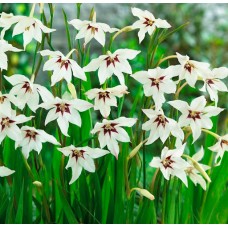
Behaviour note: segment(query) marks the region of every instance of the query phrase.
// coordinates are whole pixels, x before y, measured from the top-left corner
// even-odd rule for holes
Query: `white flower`
[[[51,58],[44,65],[43,70],[46,71],[53,71],[53,73],[51,77],[51,86],[56,85],[54,84],[58,82],[64,78],[68,83],[70,83],[72,78],[72,74],[74,75],[73,76],[86,81],[86,76],[82,68],[78,65],[76,61],[72,59],[70,59],[70,56],[75,49],[73,49],[65,56],[59,51],[54,51],[44,50],[39,53],[43,56],[50,56]]]
[[[127,91],[127,87],[125,86],[120,85],[112,88],[102,89],[96,89],[98,88],[92,89],[90,90],[85,93],[90,100],[93,99],[95,99],[94,104],[94,110],[100,110],[101,115],[106,118],[109,116],[111,109],[110,107],[113,106],[117,107],[117,101],[116,97],[122,97],[123,95],[128,93]]]
[[[83,112],[94,106],[92,104],[86,101],[79,99],[74,99],[70,100],[66,99],[61,99],[57,97],[56,97],[46,102],[44,102],[38,106],[48,110],[50,109],[46,117],[45,124],[46,125],[50,122],[56,119],[62,133],[66,136],[68,136],[67,132],[69,127],[69,122],[78,126],[81,127],[81,118],[79,114],[79,112]]]
[[[53,97],[53,95],[44,87],[38,84],[33,84],[33,79],[29,80],[28,78],[23,75],[16,74],[9,77],[4,75],[5,79],[14,87],[10,90],[10,95],[16,96],[17,98],[17,102],[15,105],[21,109],[25,108],[26,103],[30,109],[34,112],[35,112],[38,107],[39,101],[39,95],[40,95],[43,101],[47,101]]]
[[[16,142],[15,148],[16,147],[22,147],[22,152],[24,156],[27,159],[29,157],[29,153],[33,150],[37,151],[38,153],[39,154],[42,148],[42,143],[49,142],[56,145],[60,145],[57,141],[53,136],[48,134],[44,131],[43,130],[35,129],[34,127],[24,126],[21,129],[21,134],[22,136],[20,140]]]
[[[66,168],[72,168],[72,178],[69,184],[71,184],[75,181],[77,180],[80,175],[83,168],[89,172],[95,172],[95,166],[94,161],[93,159],[101,157],[109,153],[109,151],[97,148],[83,147],[76,147],[72,145],[67,147],[62,148],[58,148],[58,150],[62,152],[65,156],[69,156],[69,159]]]
[[[211,74],[207,74],[203,76],[204,85],[203,86],[200,90],[205,92],[208,91],[211,100],[214,101],[215,101],[216,105],[218,102],[218,91],[227,92],[227,88],[226,84],[221,81],[220,79],[223,79],[227,77],[228,75],[228,68],[224,67],[219,67],[221,68],[216,68],[211,71]]]
[[[15,171],[8,168],[4,166],[0,166],[0,177],[3,177],[8,176],[14,173]]]
[[[33,117],[34,116],[28,117],[27,117],[23,115],[17,115],[16,117],[16,111],[12,110],[10,115],[8,115],[0,114],[0,145],[6,136],[7,136],[12,139],[12,140],[17,141],[21,139],[21,132],[17,124],[20,124],[28,121],[32,119]]]
[[[90,41],[92,38],[96,39],[103,47],[105,44],[105,33],[107,32],[112,33],[119,30],[120,29],[112,28],[108,25],[104,23],[97,23],[96,20],[96,13],[94,13],[93,20],[93,21],[84,20],[76,19],[69,21],[68,23],[74,26],[79,31],[77,34],[75,39],[80,39],[84,38],[85,40],[84,46],[85,45],[90,42]]]
[[[182,113],[180,117],[178,122],[181,127],[186,126],[190,126],[192,131],[193,137],[193,142],[194,142],[200,137],[201,133],[201,128],[210,129],[212,128],[213,124],[211,120],[210,119],[211,116],[215,116],[219,114],[224,109],[218,107],[210,106],[205,107],[207,102],[204,96],[200,96],[192,101],[190,107],[187,102],[179,100],[167,102]]]
[[[45,33],[50,33],[54,31],[56,31],[56,29],[51,29],[42,24],[43,23],[39,20],[35,18],[26,16],[17,16],[19,19],[14,28],[13,32],[13,36],[23,33],[24,49],[26,49],[26,46],[31,42],[33,38],[40,43],[41,43],[42,39],[42,32]]]
[[[104,84],[105,81],[113,75],[113,74],[117,76],[119,80],[121,85],[125,85],[124,74],[122,73],[132,74],[132,70],[130,65],[127,60],[131,60],[136,57],[136,55],[140,53],[140,51],[133,50],[129,49],[119,49],[112,53],[108,51],[106,55],[102,55],[98,58],[92,60],[88,65],[83,68],[85,72],[89,72],[98,70],[98,76],[100,83],[100,84]]]
[[[133,118],[119,117],[121,118],[118,118],[113,120],[109,120],[103,119],[102,123],[96,123],[94,129],[90,132],[93,134],[98,133],[98,138],[100,145],[101,148],[104,148],[107,144],[107,147],[114,156],[118,159],[119,149],[118,142],[116,141],[125,142],[130,142],[130,139],[127,132],[122,128],[123,126],[130,127],[131,127],[136,123],[137,119]]]
[[[223,156],[225,151],[228,151],[228,134],[225,135],[220,137],[219,136],[218,142],[214,145],[208,148],[209,149],[212,151],[217,153],[216,157],[215,158],[215,162],[217,163],[218,158],[221,158],[222,159]],[[221,160],[220,160],[219,165],[221,161]]]
[[[17,103],[17,101],[15,97],[9,94],[2,94],[0,90],[0,114],[10,115],[11,113],[12,107],[11,109],[11,104],[12,102],[15,106]]]
[[[188,167],[188,163],[183,159],[181,157],[184,151],[184,149],[186,144],[184,144],[180,147],[172,150],[170,150],[166,147],[164,147],[161,153],[161,158],[159,157],[154,157],[150,163],[149,165],[152,167],[160,169],[165,179],[169,180],[170,178],[170,176],[176,176],[180,179],[181,179],[183,183],[187,186],[188,186],[186,174],[184,170]]]
[[[155,18],[153,14],[146,10],[143,11],[143,10],[136,8],[132,8],[132,14],[135,16],[139,18],[132,26],[135,29],[140,29],[138,33],[139,41],[140,44],[145,37],[146,32],[147,33],[151,36],[155,29],[158,28],[169,28],[172,26],[165,20],[159,19],[161,18],[155,19]]]
[[[195,60],[190,60],[189,56],[184,56],[178,53],[176,53],[178,61],[179,61],[180,65],[179,66],[178,64],[179,68],[177,71],[179,75],[179,80],[181,80],[185,79],[187,82],[191,87],[195,87],[195,84],[199,76],[200,77],[205,77],[205,75],[210,74],[210,72],[209,68],[210,64],[202,62],[194,61]]]
[[[8,59],[6,54],[4,53],[10,51],[15,52],[19,52],[23,50],[19,49],[18,49],[14,47],[6,41],[4,40],[0,40],[0,70],[7,70],[8,68]]]
[[[205,191],[206,189],[206,182],[202,176],[200,174],[199,176],[199,171],[195,168],[191,160],[187,159],[187,161],[189,164],[189,165],[185,170],[186,173],[194,184],[197,185],[197,182]],[[201,148],[197,153],[192,156],[192,159],[197,162],[202,168],[205,171],[209,169],[210,169],[210,167],[206,165],[198,163],[198,162],[198,161],[202,160],[202,159],[204,155],[204,150],[202,146]]]
[[[141,71],[137,72],[131,76],[136,80],[143,84],[144,92],[145,96],[150,97],[148,96],[152,96],[155,103],[156,108],[159,109],[165,101],[164,93],[168,94],[175,93],[176,89],[176,84],[171,78],[178,75],[176,71],[176,66],[171,66],[165,69],[162,69],[158,67],[154,69],[150,69],[147,71]]]
[[[14,16],[12,13],[8,14],[4,12],[3,11],[0,15],[1,15],[0,20],[0,27],[3,28],[1,32],[1,38],[2,40],[4,36],[6,31],[7,30],[14,24],[17,22],[18,22],[20,16]]]
[[[184,138],[184,134],[182,130],[179,126],[177,122],[174,120],[165,116],[163,110],[141,109],[149,118],[149,120],[142,125],[142,129],[148,131],[150,131],[150,134],[148,140],[145,145],[147,145],[151,144],[159,138],[160,138],[163,143],[166,141],[170,134],[170,133],[177,138],[180,138],[182,141]]]

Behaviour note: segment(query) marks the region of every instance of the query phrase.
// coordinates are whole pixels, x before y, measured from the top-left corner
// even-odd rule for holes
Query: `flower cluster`
[[[72,177],[70,184],[77,180],[84,168],[89,172],[95,172],[95,159],[111,153],[117,160],[120,152],[120,142],[130,143],[131,139],[128,132],[124,128],[129,128],[135,125],[137,118],[129,118],[122,116],[112,119],[112,107],[118,107],[118,100],[129,93],[125,78],[126,74],[142,84],[145,97],[151,99],[152,105],[145,105],[142,111],[149,119],[142,124],[142,130],[149,131],[149,135],[145,142],[149,145],[160,139],[164,147],[161,152],[161,156],[152,158],[150,166],[160,169],[167,181],[173,176],[178,177],[187,186],[187,175],[194,184],[198,184],[206,190],[205,173],[210,167],[197,163],[203,159],[204,151],[203,146],[198,153],[191,157],[184,153],[187,146],[187,137],[192,133],[193,143],[200,138],[202,131],[216,136],[218,142],[208,149],[217,152],[216,160],[223,155],[227,148],[228,142],[227,135],[219,136],[209,131],[213,128],[212,116],[216,116],[224,110],[218,107],[218,91],[227,92],[227,88],[221,79],[228,77],[228,69],[224,67],[210,69],[210,64],[191,60],[189,56],[176,53],[175,57],[179,63],[165,68],[160,68],[158,64],[154,69],[150,66],[145,70],[133,72],[130,61],[140,55],[140,51],[124,48],[113,51],[109,50],[97,58],[92,59],[88,64],[79,64],[79,61],[74,59],[73,54],[78,52],[75,47],[66,55],[59,51],[49,50],[41,50],[37,53],[48,58],[43,67],[43,71],[50,72],[50,85],[53,90],[66,81],[68,87],[73,85],[74,80],[87,81],[87,72],[97,71],[99,81],[101,88],[93,88],[85,92],[85,95],[93,104],[72,93],[63,95],[50,92],[46,87],[35,83],[36,75],[32,74],[30,78],[19,74],[3,77],[12,87],[9,93],[0,93],[0,144],[7,136],[15,142],[15,148],[20,147],[25,158],[29,158],[29,153],[34,150],[40,153],[42,149],[42,144],[47,142],[51,144],[61,146],[57,149],[69,158],[66,168],[72,168]],[[65,145],[65,141],[60,143],[53,135],[46,132],[42,129],[38,129],[31,122],[29,126],[20,126],[35,117],[37,110],[41,108],[47,110],[45,121],[45,126],[49,123],[56,120],[60,133],[65,137],[71,137],[68,133],[69,123],[79,127],[83,126],[80,113],[92,108],[99,111],[103,119],[101,122],[96,122],[90,134],[98,135],[99,148],[92,148],[88,146],[81,147],[72,145]],[[42,33],[50,33],[56,30],[49,28],[33,16],[35,3],[29,16],[15,16],[11,14],[1,13],[0,24],[2,30],[0,44],[0,70],[8,70],[6,51],[16,52],[23,51],[9,44],[4,38],[5,31],[14,26],[12,37],[23,33],[24,51],[33,38],[38,42],[42,42]],[[91,20],[74,19],[68,22],[77,30],[76,40],[84,38],[83,49],[94,38],[104,47],[106,42],[106,33],[115,33],[114,37],[121,31],[106,24],[96,22],[96,13],[94,12]],[[172,26],[165,20],[155,18],[152,13],[132,7],[132,14],[139,19],[130,26],[131,30],[139,29],[138,35],[140,44],[144,39],[147,33],[152,37],[157,28],[167,29]],[[209,105],[204,95],[195,98],[190,104],[178,99],[179,93],[187,84],[195,89],[197,81],[204,81],[201,91],[208,92],[210,98],[214,105]],[[168,104],[170,109],[179,111],[180,115],[169,115],[164,108],[164,104]],[[5,176],[14,173],[3,165],[0,169],[0,176]],[[32,111],[34,115],[28,117],[20,113],[27,108]],[[115,75],[118,79],[119,85],[111,86],[110,79]],[[168,94],[173,94],[175,99],[167,102]],[[176,140],[176,148],[173,147]]]

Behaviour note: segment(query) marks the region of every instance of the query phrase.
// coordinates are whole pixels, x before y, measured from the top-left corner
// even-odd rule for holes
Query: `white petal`
[[[0,177],[3,177],[8,176],[14,173],[15,171],[8,168],[4,166],[0,166]]]

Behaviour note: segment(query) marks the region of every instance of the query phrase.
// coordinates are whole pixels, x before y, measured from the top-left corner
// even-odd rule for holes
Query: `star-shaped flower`
[[[179,70],[177,67],[177,71],[179,75],[179,80],[181,80],[185,79],[187,82],[191,87],[195,87],[195,84],[199,76],[200,77],[204,77],[208,74],[210,74],[210,72],[209,68],[210,64],[202,62],[194,61],[195,60],[190,60],[189,56],[184,56],[178,53],[176,53],[178,61],[179,61],[180,65],[177,66],[179,66]]]
[[[224,109],[218,107],[210,106],[205,107],[207,102],[204,96],[200,96],[192,101],[190,107],[187,102],[179,100],[172,101],[168,102],[169,104],[181,112],[182,114],[180,117],[178,122],[181,127],[188,126],[190,126],[192,131],[193,137],[193,142],[194,142],[200,137],[201,133],[201,128],[210,129],[212,128],[213,124],[210,118],[210,117],[218,115]]]
[[[125,85],[125,81],[123,73],[132,74],[132,70],[130,65],[127,60],[131,60],[137,57],[135,56],[141,52],[139,51],[128,49],[119,49],[112,53],[108,51],[106,55],[101,55],[101,56],[97,58],[92,60],[88,65],[83,68],[85,72],[89,72],[98,70],[98,76],[100,83],[100,84],[104,84],[106,80],[112,76],[113,74],[117,76],[119,80],[121,85]]]
[[[131,127],[136,123],[137,119],[133,118],[131,118],[121,117],[113,120],[109,120],[103,119],[102,123],[96,123],[94,129],[90,132],[93,134],[98,133],[98,138],[100,145],[101,148],[104,148],[107,144],[107,147],[114,156],[118,159],[119,149],[118,142],[116,141],[125,142],[130,142],[130,137],[129,137],[127,132],[122,128],[123,126],[127,127]]]
[[[151,36],[155,29],[158,28],[169,28],[172,26],[165,20],[159,19],[161,18],[156,19],[153,14],[146,10],[143,11],[143,10],[136,8],[132,8],[132,14],[137,17],[140,18],[131,26],[135,29],[139,29],[138,35],[139,39],[139,42],[140,44],[145,37],[145,34],[148,32],[149,35]]]
[[[27,159],[29,157],[29,153],[33,150],[37,151],[38,153],[39,154],[42,148],[42,143],[48,142],[56,145],[60,145],[55,138],[51,135],[42,130],[36,129],[34,127],[24,126],[21,128],[21,132],[22,136],[20,140],[16,142],[15,148],[16,147],[22,147],[22,152],[24,156]]]
[[[184,134],[182,130],[179,126],[177,122],[174,120],[165,116],[163,110],[162,110],[143,109],[142,111],[149,117],[149,120],[142,125],[142,129],[148,131],[150,131],[150,134],[146,144],[147,145],[151,144],[159,138],[160,138],[163,143],[165,143],[165,142],[169,136],[171,134],[177,138],[181,139],[182,141],[184,138]]]
[[[185,145],[187,144],[183,144],[182,146],[175,149],[170,150],[169,148],[165,147],[163,149],[161,153],[161,158],[159,157],[154,157],[150,163],[149,165],[152,167],[160,169],[165,179],[169,180],[170,178],[170,176],[175,176],[182,180],[183,183],[187,186],[188,186],[187,177],[185,171],[185,169],[189,166],[187,162],[183,159],[181,157],[184,151]]]
[[[42,32],[45,33],[50,33],[57,30],[53,29],[51,29],[47,27],[39,20],[30,16],[17,16],[18,19],[19,17],[18,21],[15,26],[13,32],[13,36],[18,35],[23,33],[24,49],[26,49],[26,46],[31,42],[33,38],[40,43],[41,43],[42,39]]]
[[[21,132],[17,124],[20,124],[28,121],[32,119],[33,117],[34,116],[28,117],[27,117],[23,115],[16,115],[16,111],[12,110],[10,115],[8,115],[0,114],[0,145],[6,136],[7,136],[13,140],[15,141],[19,141],[21,138]]]
[[[225,79],[228,75],[228,68],[224,67],[219,67],[221,68],[216,68],[211,71],[211,74],[207,74],[203,76],[204,85],[203,86],[201,89],[201,91],[208,92],[212,101],[215,101],[216,105],[218,102],[218,91],[224,92],[228,92],[227,87],[225,83],[221,81],[221,79]]]
[[[199,184],[206,192],[206,182],[202,176],[201,176],[199,171],[195,168],[193,162],[191,160],[187,159],[187,161],[189,164],[189,165],[185,170],[185,171],[187,175],[195,185]],[[202,160],[202,159],[204,155],[204,150],[202,146],[201,148],[197,153],[192,156],[192,159],[197,162],[202,168],[205,171],[211,168],[209,166],[202,164],[198,163],[199,162],[198,161]]]
[[[119,30],[120,29],[112,28],[108,25],[104,23],[97,23],[96,20],[96,13],[94,12],[93,20],[92,21],[76,19],[69,21],[68,23],[72,25],[79,31],[77,34],[75,39],[80,39],[84,38],[85,39],[85,43],[83,44],[85,45],[90,42],[92,38],[96,39],[103,47],[105,44],[105,33],[107,32],[112,33]]]
[[[65,99],[61,99],[57,97],[56,97],[46,102],[45,102],[39,105],[41,107],[47,110],[50,110],[47,115],[46,117],[45,124],[46,125],[50,122],[56,119],[62,133],[66,136],[68,136],[68,134],[69,122],[78,126],[81,127],[81,118],[79,114],[79,112],[83,112],[94,106],[92,104],[86,101],[79,99],[70,99],[72,100]]]
[[[95,172],[95,166],[94,161],[93,159],[101,157],[109,153],[109,151],[97,148],[83,147],[76,147],[72,145],[67,147],[62,148],[58,148],[58,150],[62,152],[64,155],[69,157],[68,164],[67,162],[66,168],[71,168],[72,170],[72,176],[71,181],[68,183],[71,184],[76,181],[79,177],[83,168],[89,172]]]
[[[39,103],[39,96],[41,96],[41,97],[44,102],[47,101],[53,97],[53,96],[49,90],[48,90],[44,87],[38,84],[33,84],[33,79],[29,79],[23,75],[16,74],[9,77],[4,75],[5,79],[14,87],[10,90],[10,95],[12,96],[16,96],[17,98],[17,102],[15,105],[21,109],[25,108],[26,103],[30,109],[34,112],[35,112],[38,107]]]
[[[220,137],[219,136],[217,143],[214,145],[208,148],[209,149],[212,151],[217,153],[216,158],[215,156],[215,161],[217,164],[218,159],[221,158],[221,159],[218,164],[220,164],[221,161],[225,151],[228,151],[228,134],[225,135]]]
[[[70,83],[73,75],[73,76],[83,80],[86,81],[86,76],[82,68],[78,65],[76,61],[72,59],[70,59],[70,55],[72,54],[75,49],[73,49],[65,56],[59,51],[54,51],[44,50],[39,53],[43,56],[47,56],[51,57],[44,65],[43,70],[46,71],[53,71],[53,73],[51,77],[51,86],[53,86],[58,82],[64,78],[68,83]]]
[[[109,116],[111,109],[110,107],[113,106],[117,107],[117,101],[116,97],[120,98],[121,97],[125,94],[127,94],[127,87],[125,86],[120,85],[112,88],[102,89],[96,89],[98,88],[92,89],[90,90],[85,93],[90,100],[92,99],[96,100],[94,102],[94,110],[100,110],[101,115],[105,118],[106,118]]]
[[[164,94],[168,94],[175,93],[176,89],[176,84],[171,78],[178,75],[176,71],[176,66],[171,66],[165,69],[162,69],[158,67],[154,69],[150,69],[147,71],[141,71],[137,72],[132,75],[131,76],[136,80],[143,84],[144,92],[145,96],[150,97],[148,96],[152,96],[155,103],[156,108],[159,109],[165,101],[165,99]]]

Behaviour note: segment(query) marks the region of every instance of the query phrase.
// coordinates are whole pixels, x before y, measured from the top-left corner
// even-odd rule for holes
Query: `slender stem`
[[[153,176],[153,177],[150,187],[150,192],[152,192],[153,193],[155,185],[156,178],[159,172],[159,168],[157,168]]]
[[[175,96],[176,101],[179,97],[179,95],[181,91],[188,83],[186,82],[182,84],[177,91],[175,95]]]
[[[221,138],[220,137],[219,135],[206,129],[202,128],[201,130],[206,133],[210,134],[211,135],[217,139]]]
[[[159,60],[159,62],[157,63],[157,67],[158,66],[165,61],[169,59],[177,58],[177,56],[175,55],[170,55],[172,56],[168,56]]]

